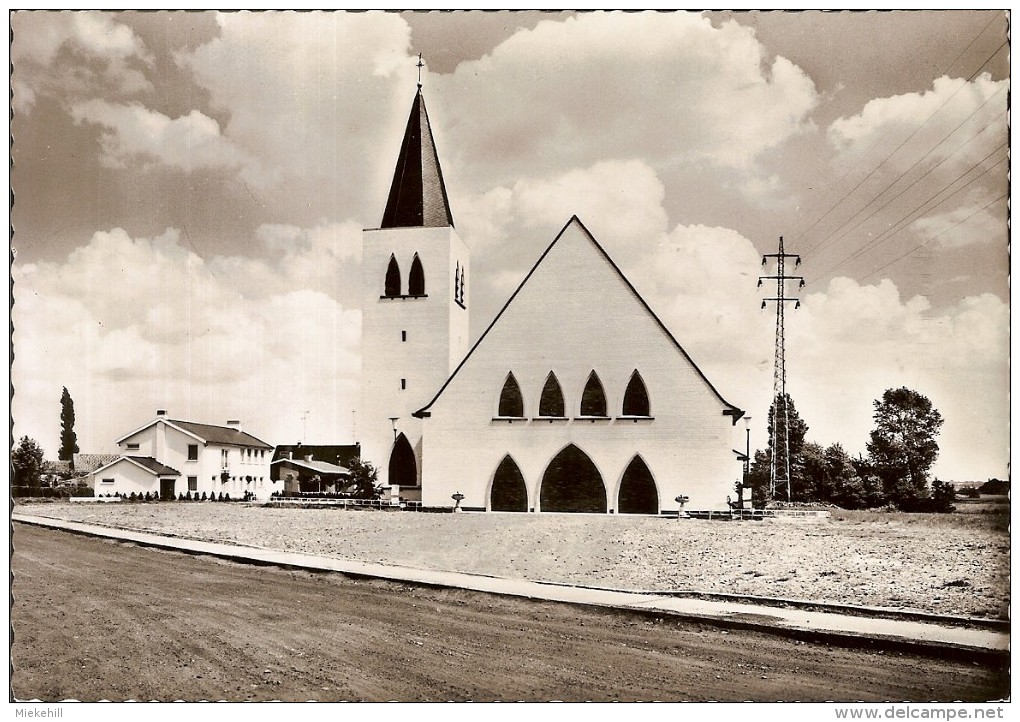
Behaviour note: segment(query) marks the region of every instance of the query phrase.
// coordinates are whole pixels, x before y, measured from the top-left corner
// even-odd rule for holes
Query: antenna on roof
[[[418,61],[416,65],[418,69],[418,79],[417,86],[419,89],[422,87],[421,78],[421,70],[424,65],[422,61],[422,55],[420,52],[418,55]]]

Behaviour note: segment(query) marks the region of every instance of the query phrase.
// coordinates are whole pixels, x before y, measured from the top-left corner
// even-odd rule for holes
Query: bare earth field
[[[1009,603],[1009,504],[980,504],[960,507],[965,513],[938,515],[835,511],[829,522],[730,522],[596,515],[488,514],[471,513],[453,514],[277,508],[222,503],[74,504],[62,502],[19,504],[18,510],[31,514],[186,537],[380,563],[631,590],[677,590],[737,594],[916,610],[941,614],[1007,618]]]
[[[1008,663],[924,657],[798,641],[750,631],[727,630],[664,618],[469,592],[233,563],[14,524],[11,693],[18,700],[204,700],[569,700],[988,701],[1009,696]]]

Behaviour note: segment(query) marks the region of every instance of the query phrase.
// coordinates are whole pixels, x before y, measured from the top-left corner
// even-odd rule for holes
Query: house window
[[[188,480],[188,491],[197,491],[197,476],[189,476],[187,480]]]
[[[421,296],[425,295],[425,284],[423,268],[420,260],[417,254],[414,255],[409,275],[408,294],[412,296]]]
[[[221,469],[225,469],[228,468],[228,449],[221,449]]]
[[[522,394],[518,383],[513,374],[509,373],[505,381],[500,396],[498,410],[498,417],[524,417],[524,407]]]
[[[130,451],[137,451],[141,448],[139,443],[130,443],[128,444],[127,445],[127,450]]]
[[[188,444],[188,461],[198,461],[198,444]]]
[[[401,279],[399,265],[396,260],[394,255],[391,255],[385,278],[385,284],[384,295],[387,297],[397,297],[401,295]]]
[[[103,478],[101,481],[102,484],[113,484],[115,483],[115,479],[113,478]]]
[[[580,412],[582,416],[590,416],[601,417],[606,416],[607,408],[607,403],[603,387],[599,378],[593,369],[589,376],[582,394]]]
[[[650,416],[650,406],[647,391],[644,383],[639,373],[635,370],[632,375],[625,392],[623,403],[623,415],[628,416]]]
[[[564,399],[560,385],[554,373],[550,372],[547,378],[541,394],[539,406],[539,416],[544,417],[563,417],[565,412]]]

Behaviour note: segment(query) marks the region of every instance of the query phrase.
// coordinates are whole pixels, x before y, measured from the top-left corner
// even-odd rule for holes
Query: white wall
[[[153,474],[126,460],[122,460],[95,474],[95,495],[103,495],[119,493],[124,497],[132,493],[144,495],[146,492],[158,494],[160,489],[159,478]],[[112,484],[102,483],[105,478],[112,478],[116,481]],[[181,484],[178,480],[177,487],[179,488]]]
[[[690,497],[688,508],[724,508],[742,469],[733,452],[735,435],[731,416],[722,415],[727,406],[676,346],[578,225],[569,227],[432,408],[425,422],[423,501],[426,505],[449,506],[455,490],[464,494],[463,507],[488,507],[488,488],[499,462],[509,452],[521,469],[528,489],[530,508],[538,508],[540,479],[552,458],[570,442],[592,457],[607,487],[607,508],[616,509],[618,486],[627,464],[639,453],[655,477],[661,509],[676,509],[675,497],[682,493]],[[638,369],[648,390],[652,420],[620,420],[624,392],[633,371]],[[593,368],[602,380],[611,420],[577,419],[582,390]],[[527,422],[494,420],[500,391],[510,370],[521,385]],[[540,393],[550,370],[555,373],[563,390],[568,421],[536,420]]]
[[[362,457],[380,469],[379,483],[388,484],[388,464],[395,434],[390,419],[397,418],[397,431],[406,435],[413,448],[419,449],[421,444],[421,423],[410,414],[430,401],[466,352],[469,338],[468,311],[454,301],[454,283],[457,268],[468,273],[465,289],[465,308],[470,301],[471,274],[468,249],[452,228],[403,228],[366,230],[363,235],[362,386],[361,408],[358,415],[359,439],[362,445]],[[383,298],[385,277],[391,254],[397,258],[401,273],[401,294],[407,294],[410,268],[416,252],[422,262],[427,298]],[[421,477],[421,456],[417,463]],[[401,379],[405,380],[406,388],[401,388]]]

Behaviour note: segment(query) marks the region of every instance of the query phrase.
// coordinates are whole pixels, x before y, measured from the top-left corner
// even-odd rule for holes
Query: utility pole
[[[788,502],[792,498],[790,475],[789,440],[789,422],[786,387],[785,342],[785,306],[787,302],[794,301],[796,309],[800,307],[800,299],[786,295],[786,281],[799,280],[799,289],[805,286],[804,277],[786,275],[786,259],[793,258],[797,267],[801,264],[800,255],[785,253],[783,237],[780,236],[778,253],[762,255],[762,266],[766,266],[771,258],[777,260],[777,271],[775,275],[759,276],[758,288],[766,281],[776,281],[776,296],[763,299],[762,310],[771,302],[776,303],[776,327],[773,396],[772,435],[770,440],[772,449],[770,469],[770,497],[774,498],[778,488],[785,484]]]

